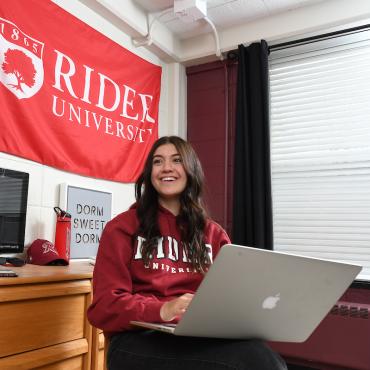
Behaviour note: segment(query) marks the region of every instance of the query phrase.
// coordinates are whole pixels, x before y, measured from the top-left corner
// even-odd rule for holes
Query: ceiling
[[[167,63],[178,62],[185,65],[198,64],[224,57],[227,51],[236,49],[239,44],[247,44],[264,39],[270,44],[291,38],[305,37],[311,33],[321,33],[330,31],[360,22],[369,22],[370,16],[370,0],[211,0],[78,0],[101,15],[116,27],[123,31],[131,39],[133,47],[146,49],[158,56],[162,60]],[[174,13],[174,3],[179,1],[191,3],[206,2],[206,16],[189,23]]]
[[[207,0],[207,16],[214,24],[218,31],[222,31],[230,27],[254,21],[261,18],[271,16],[280,13],[322,2],[328,0]],[[160,22],[165,26],[180,39],[186,39],[206,33],[212,33],[213,31],[210,25],[203,19],[190,23],[186,23],[175,15],[173,10],[174,0],[134,0],[145,12],[155,19],[156,22]]]

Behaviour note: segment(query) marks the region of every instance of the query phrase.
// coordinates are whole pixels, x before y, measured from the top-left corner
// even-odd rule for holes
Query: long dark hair
[[[194,150],[190,144],[181,138],[176,136],[166,136],[158,139],[153,145],[149,153],[142,172],[135,184],[135,192],[137,204],[137,213],[139,221],[139,229],[134,238],[140,235],[145,239],[142,245],[142,254],[144,263],[147,264],[152,257],[157,246],[158,240],[161,236],[157,219],[158,211],[158,195],[151,181],[151,176],[153,161],[153,156],[157,148],[165,144],[173,144],[176,148],[181,158],[187,177],[187,183],[183,192],[180,197],[180,211],[177,219],[177,223],[181,233],[181,237],[185,252],[194,270],[201,272],[205,272],[210,262],[204,240],[204,229],[206,222],[206,212],[202,200],[204,181],[204,176],[201,164]]]

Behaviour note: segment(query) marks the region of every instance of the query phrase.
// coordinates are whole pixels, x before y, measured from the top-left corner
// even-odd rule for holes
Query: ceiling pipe
[[[174,10],[173,9],[172,7],[164,10],[158,15],[154,17],[151,21],[149,25],[147,34],[142,37],[136,38],[132,38],[132,42],[134,46],[138,47],[143,46],[150,46],[153,42],[152,35],[151,37],[153,26],[153,24],[161,18],[170,11]]]
[[[154,17],[149,24],[147,34],[141,37],[136,38],[132,38],[132,42],[135,47],[150,46],[153,42],[152,36],[153,24],[169,12],[175,9],[171,7],[164,10],[158,15]],[[220,60],[224,59],[222,54],[220,48],[219,38],[217,30],[214,24],[211,19],[204,15],[203,19],[211,26],[214,36],[216,49],[215,54]]]
[[[203,18],[209,23],[213,31],[215,39],[216,49],[216,56],[220,58],[220,60],[223,60],[223,56],[220,49],[219,38],[217,30],[213,22],[212,22],[207,16]]]

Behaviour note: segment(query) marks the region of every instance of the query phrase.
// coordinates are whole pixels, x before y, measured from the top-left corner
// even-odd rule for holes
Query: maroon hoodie
[[[186,293],[195,293],[203,277],[202,273],[194,272],[184,252],[180,236],[180,231],[176,223],[176,216],[160,206],[158,216],[160,232],[162,236],[159,240],[156,254],[147,267],[143,263],[140,249],[143,239],[139,236],[132,247],[132,237],[137,231],[139,224],[136,213],[136,208],[133,207],[117,216],[106,225],[102,234],[93,275],[93,301],[87,312],[89,321],[92,325],[101,329],[108,335],[118,332],[132,329],[129,323],[132,320],[152,322],[162,322],[160,315],[160,309],[163,303]],[[208,220],[204,232],[206,244],[211,261],[215,258],[221,247],[231,241],[224,230],[215,222]]]

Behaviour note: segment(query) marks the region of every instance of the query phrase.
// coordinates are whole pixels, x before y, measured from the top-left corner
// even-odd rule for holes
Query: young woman
[[[107,361],[109,370],[125,369],[129,370],[158,369],[174,370],[193,369],[252,369],[265,370],[286,369],[285,363],[260,340],[229,340],[172,336],[164,333],[138,329],[130,325],[130,321],[163,322],[177,322],[186,310],[203,277],[222,246],[230,242],[228,235],[220,226],[208,218],[202,205],[203,173],[199,160],[189,143],[176,136],[158,138],[148,156],[142,173],[136,183],[136,203],[127,211],[119,215],[107,224],[102,234],[94,272],[93,302],[88,311],[88,318],[92,325],[102,329],[110,339]]]

